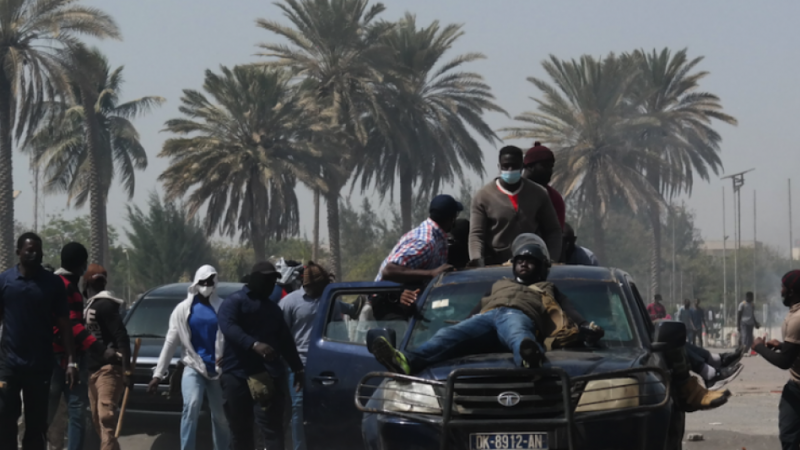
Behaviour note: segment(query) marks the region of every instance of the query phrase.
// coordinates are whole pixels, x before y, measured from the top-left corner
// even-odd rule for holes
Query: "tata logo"
[[[521,397],[518,393],[509,391],[505,392],[499,394],[497,398],[499,404],[506,407],[512,407],[516,405],[521,401]]]

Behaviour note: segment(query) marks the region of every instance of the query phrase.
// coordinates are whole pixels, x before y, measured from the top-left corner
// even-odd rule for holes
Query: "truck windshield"
[[[143,298],[137,306],[128,314],[126,326],[128,333],[131,337],[139,337],[162,338],[166,337],[168,329],[170,315],[177,305],[184,298]]]
[[[605,336],[602,341],[604,347],[628,347],[637,345],[628,309],[624,303],[624,297],[618,285],[612,282],[563,280],[554,282],[561,292],[570,299],[577,310],[589,321],[594,322],[605,330]],[[408,346],[410,350],[430,339],[439,329],[459,323],[478,311],[481,298],[491,291],[492,282],[477,282],[446,285],[433,288],[424,304],[422,313],[424,320],[417,319]]]

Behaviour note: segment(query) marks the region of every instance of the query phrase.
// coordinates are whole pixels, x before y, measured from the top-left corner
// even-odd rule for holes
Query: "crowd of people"
[[[447,194],[432,198],[427,219],[402,237],[381,265],[375,280],[397,282],[408,287],[395,303],[374,295],[358,305],[336,301],[333,316],[366,317],[407,316],[417,300],[418,288],[451,270],[509,264],[514,277],[497,281],[467,319],[439,331],[415,350],[398,350],[386,339],[377,337],[368,349],[390,371],[411,375],[434,363],[469,353],[473,343],[494,335],[519,367],[538,368],[546,361],[549,349],[593,345],[604,338],[605,330],[582,316],[554,284],[546,281],[552,264],[599,265],[592,251],[578,245],[574,229],[566,223],[563,197],[549,185],[555,162],[554,153],[538,143],[526,152],[511,146],[500,149],[498,163],[500,175],[478,191],[469,208],[469,219],[458,218],[465,206]],[[305,450],[303,422],[303,380],[311,332],[322,294],[335,277],[315,262],[279,261],[278,267],[268,260],[255,263],[240,290],[223,299],[215,292],[220,276],[210,264],[198,267],[185,299],[172,310],[164,345],[148,389],[153,393],[167,376],[179,377],[183,402],[180,436],[182,450],[196,448],[197,420],[204,399],[210,405],[214,450],[254,450],[256,427],[268,449],[284,449],[284,410],[291,410],[291,437],[294,450]],[[61,251],[61,268],[52,272],[42,266],[42,239],[34,233],[24,233],[17,242],[18,265],[0,274],[0,449],[17,449],[18,421],[24,410],[25,429],[21,444],[24,450],[46,450],[49,429],[59,428],[57,409],[62,397],[67,405],[68,450],[81,450],[85,433],[83,411],[90,406],[93,428],[100,437],[102,450],[120,449],[115,434],[119,413],[118,405],[131,377],[131,342],[119,313],[123,302],[106,289],[108,274],[102,266],[88,263],[88,252],[80,243],[68,243]],[[698,302],[685,304],[676,317],[687,325],[687,343],[678,350],[666,353],[676,399],[686,412],[723,406],[731,394],[722,388],[741,371],[741,358],[750,348],[778,367],[793,369],[780,403],[780,433],[784,448],[797,448],[800,436],[800,270],[783,277],[784,303],[791,309],[784,325],[784,342],[751,339],[755,321],[752,295],[737,309],[743,344],[735,352],[716,354],[703,349],[696,337],[705,320]],[[654,322],[670,319],[660,295],[646,308]],[[63,431],[50,434],[54,448],[63,448]],[[171,357],[180,345],[180,365],[170,374]]]

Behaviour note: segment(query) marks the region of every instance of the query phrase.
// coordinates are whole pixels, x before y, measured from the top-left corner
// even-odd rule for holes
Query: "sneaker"
[[[720,354],[720,367],[725,367],[732,366],[736,364],[741,360],[745,353],[745,346],[739,346],[736,350],[732,352],[724,353]]]
[[[410,367],[404,354],[394,348],[386,338],[381,336],[376,339],[369,350],[375,357],[377,361],[387,368],[391,372],[409,375],[411,372]]]
[[[533,340],[529,338],[525,338],[520,344],[520,348],[519,349],[523,367],[528,368],[541,368],[544,357],[538,344]]]
[[[734,364],[736,365],[721,368],[717,372],[716,376],[710,380],[705,380],[706,388],[709,390],[715,391],[720,389],[736,378],[741,372],[743,368],[743,364]]]
[[[731,395],[728,390],[720,391],[710,391],[706,389],[698,382],[697,378],[690,376],[677,390],[678,400],[683,408],[684,412],[692,412],[700,410],[707,410],[716,408],[725,404]]]

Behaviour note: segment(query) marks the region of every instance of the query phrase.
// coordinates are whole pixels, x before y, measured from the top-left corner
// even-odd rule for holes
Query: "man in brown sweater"
[[[507,146],[500,150],[499,160],[500,176],[479,190],[472,200],[471,208],[469,246],[470,259],[474,261],[482,261],[484,265],[503,264],[511,258],[511,245],[515,238],[523,233],[535,233],[545,241],[550,255],[561,255],[562,238],[561,229],[554,207],[546,190],[538,184],[522,177],[523,163],[523,151],[517,147]]]

